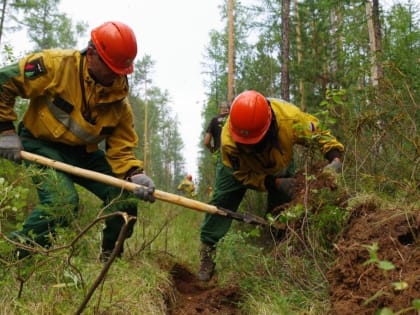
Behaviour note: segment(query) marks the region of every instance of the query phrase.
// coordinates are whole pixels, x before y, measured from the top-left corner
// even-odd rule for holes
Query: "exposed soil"
[[[420,314],[412,308],[412,301],[420,298],[420,209],[408,212],[401,209],[382,209],[373,202],[368,200],[355,208],[348,210],[350,215],[345,228],[338,241],[334,243],[336,262],[327,273],[329,287],[332,315],[371,315],[380,309],[387,307],[394,312],[405,310],[403,314]],[[306,191],[308,200],[312,198],[311,191],[326,187],[333,191],[338,187],[334,177],[322,173],[322,169],[325,164],[313,165],[313,167],[309,173],[317,175],[313,181],[305,181],[303,173],[298,173],[296,177],[298,181],[296,198],[289,204],[302,203]],[[372,252],[367,247],[375,244],[378,246],[376,252],[376,262],[367,263]],[[343,207],[347,204],[348,196],[341,195],[334,201],[337,206]],[[382,262],[389,262],[396,268],[386,271],[380,267]],[[400,289],[395,288],[402,285]]]
[[[353,210],[349,223],[342,237],[336,245],[337,262],[327,275],[330,285],[330,292],[333,314],[357,314],[361,315],[374,314],[376,310],[387,307],[396,312],[411,307],[413,299],[420,299],[420,209],[408,215],[399,209],[385,210],[377,209],[374,205],[364,204]],[[378,263],[364,264],[370,257],[369,250],[364,246],[378,243],[377,260],[391,262],[396,269],[386,271],[378,267]],[[393,283],[404,285],[400,291],[394,287]],[[403,314],[418,314],[418,312],[411,310]]]
[[[169,311],[168,315],[194,315],[198,314],[209,315],[219,314],[228,315],[239,315],[237,304],[240,299],[239,289],[237,287],[233,286],[222,288],[217,286],[215,282],[213,281],[206,283],[199,281],[196,276],[189,271],[184,267],[178,264],[176,264],[171,271],[175,286],[174,304]]]
[[[420,299],[420,210],[408,213],[400,209],[380,209],[372,202],[368,201],[350,210],[350,215],[344,231],[334,245],[336,257],[336,262],[327,273],[327,277],[330,288],[331,315],[371,315],[382,308],[387,307],[396,312],[406,309],[404,314],[415,315],[419,313],[411,308],[413,299]],[[237,306],[241,299],[241,295],[238,288],[234,286],[221,288],[217,284],[217,280],[213,280],[209,283],[200,282],[192,272],[177,263],[171,270],[175,288],[172,305],[168,314],[173,315],[217,314],[236,315],[241,313]],[[301,173],[296,176],[298,181],[296,198],[290,203],[275,210],[279,212],[296,203],[303,203],[303,196],[309,197],[311,190],[326,187],[332,190],[336,189],[335,177],[321,176],[320,171],[323,165],[318,165],[311,172],[316,174],[316,180],[310,181],[305,181],[305,176]],[[374,251],[377,256],[376,262],[366,263],[372,256],[367,246],[372,246],[376,243],[378,247]],[[385,271],[379,267],[379,262],[390,262],[395,269]],[[342,196],[336,200],[337,204],[343,206],[346,202],[348,197]]]

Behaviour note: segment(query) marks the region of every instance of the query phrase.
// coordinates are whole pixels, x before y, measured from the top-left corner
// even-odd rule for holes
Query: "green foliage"
[[[418,61],[418,49],[420,42],[420,7],[411,1],[407,5],[397,4],[391,7],[390,11],[385,14],[384,19],[384,26],[383,49],[384,59],[390,62],[390,67],[385,69],[391,76],[389,77],[394,83],[398,91],[402,92],[404,85],[404,81],[410,82],[410,85],[413,86],[413,90],[418,90],[420,83],[418,79],[418,74],[420,70],[420,64]],[[392,73],[394,69],[398,69],[404,76],[396,76]],[[412,61],[417,60],[417,62]]]
[[[16,222],[20,222],[24,219],[31,207],[36,201],[37,196],[34,188],[31,184],[30,177],[38,172],[32,168],[25,169],[20,165],[18,165],[7,160],[0,160],[0,168],[2,176],[0,178],[0,195],[2,196],[0,199],[0,230],[7,233],[14,229]]]
[[[372,264],[376,264],[379,269],[386,271],[395,269],[395,267],[391,262],[384,260],[380,260],[378,257],[377,252],[379,248],[378,244],[375,242],[371,245],[361,245],[364,247],[369,251],[370,259],[365,262],[364,265]]]
[[[386,307],[379,310],[375,312],[375,315],[393,315],[408,314],[413,311],[415,311],[419,312],[420,310],[420,299],[414,299],[412,302],[412,306],[399,310],[395,312],[390,308]]]
[[[37,254],[16,262],[13,256],[6,257],[8,243],[1,240],[0,270],[3,277],[1,281],[3,309],[10,309],[9,314],[28,313],[45,313],[64,314],[73,313],[86,296],[88,290],[97,279],[103,266],[98,260],[100,239],[102,224],[99,222],[83,235],[79,235],[82,227],[90,224],[95,217],[96,213],[93,209],[98,209],[99,203],[85,191],[81,189],[81,195],[87,208],[92,209],[87,213],[80,213],[80,217],[74,220],[71,228],[62,229],[58,227],[56,237],[51,240],[53,244],[48,253],[41,251]],[[149,259],[147,255],[143,257],[138,256],[133,260],[119,260],[114,263],[103,284],[98,290],[96,295],[86,308],[86,313],[97,313],[99,309],[112,314],[119,312],[132,313],[132,309],[142,309],[141,313],[164,314],[165,306],[164,295],[170,284],[167,273],[159,268],[159,259]],[[126,251],[130,254],[132,245],[136,243],[137,235],[129,241],[133,244],[127,246]],[[78,241],[71,247],[67,246],[78,236]],[[30,292],[37,291],[36,299]],[[165,220],[156,220],[157,223]],[[132,268],[137,265],[142,267]],[[154,237],[152,232],[150,237]]]
[[[271,214],[269,214],[267,219],[271,221],[277,221],[280,223],[288,223],[292,221],[296,221],[296,220],[301,218],[305,212],[305,207],[301,204],[297,204],[292,207],[290,207],[284,211],[282,212],[274,219]]]
[[[319,263],[318,259],[325,259],[320,256],[315,258],[300,254],[293,250],[290,243],[285,243],[283,247],[276,247],[277,256],[263,247],[271,247],[267,243],[261,248],[260,235],[252,231],[248,233],[235,231],[228,234],[219,245],[216,259],[218,272],[218,280],[222,284],[238,283],[241,289],[246,295],[241,308],[247,314],[304,314],[311,309],[314,314],[323,314],[328,313],[328,304],[322,303],[327,294],[327,285],[315,265]]]
[[[53,258],[43,257],[34,258],[24,264],[22,263],[9,269],[9,273],[2,279],[2,308],[12,310],[7,314],[64,314],[75,313],[86,295],[87,291],[98,276],[103,266],[99,262],[88,257],[80,257],[71,260],[71,266],[66,261],[64,255]],[[170,285],[167,275],[159,269],[158,265],[146,259],[139,258],[129,263],[121,260],[114,263],[103,284],[87,306],[84,313],[91,314],[102,312],[110,314],[133,314],[133,310],[140,310],[138,314],[164,314],[165,307],[163,295]],[[16,276],[26,280],[20,298],[15,299],[19,292],[18,282]],[[31,292],[37,292],[36,299]],[[157,286],[161,290],[156,290]]]
[[[28,188],[20,186],[14,186],[10,184],[2,177],[0,177],[0,194],[3,196],[0,200],[0,216],[2,217],[7,216],[7,212],[11,211],[16,212],[22,209],[26,204],[26,200],[28,193]]]
[[[337,110],[346,106],[347,91],[343,89],[344,90],[331,89],[327,89],[325,95],[325,99],[320,102],[320,106],[326,108],[326,110],[329,114],[325,116],[316,115],[327,125],[333,125],[337,122],[336,117],[333,117],[333,115],[337,116]]]
[[[27,30],[27,34],[31,42],[35,44],[34,50],[54,48],[73,48],[77,43],[77,36],[82,36],[85,32],[88,24],[84,22],[78,22],[73,27],[73,21],[65,14],[59,12],[58,7],[59,1],[53,0],[42,0],[40,1],[15,1],[12,5],[14,9],[23,14],[23,18],[19,17],[14,17],[15,21],[22,27],[23,25]]]
[[[372,189],[408,199],[413,196],[419,181],[418,162],[419,148],[418,133],[420,120],[418,106],[419,101],[418,87],[420,82],[416,74],[419,73],[418,50],[420,39],[418,8],[409,3],[405,5],[399,4],[381,12],[382,34],[382,57],[384,76],[379,88],[369,86],[370,51],[367,33],[366,13],[364,5],[353,1],[334,3],[330,1],[302,1],[291,12],[291,48],[290,55],[291,99],[319,117],[323,126],[328,126],[345,146],[346,154],[347,182],[357,189],[363,185],[367,175],[372,176],[368,181]],[[236,94],[246,89],[254,88],[269,96],[278,96],[279,89],[281,38],[280,1],[259,1],[250,7],[234,2],[238,15],[235,20],[235,78]],[[206,60],[209,101],[207,105],[210,109],[214,104],[213,100],[226,90],[226,83],[227,71],[226,59],[227,44],[227,29],[212,31]],[[205,155],[200,158],[205,167],[200,168],[200,177],[205,178],[208,163]],[[301,60],[297,56],[298,52],[302,55]],[[302,41],[299,48],[297,40]]]
[[[4,58],[4,60],[1,64],[2,66],[6,66],[16,61],[16,58],[15,53],[13,49],[13,47],[8,44],[5,44],[3,48],[4,51],[1,53],[2,61]]]
[[[311,223],[314,227],[313,230],[319,233],[319,238],[320,244],[325,248],[331,249],[332,243],[337,237],[340,233],[345,225],[346,221],[348,218],[348,213],[343,209],[335,205],[331,205],[326,203],[324,207],[317,214],[313,216]]]
[[[386,276],[386,271],[393,270],[396,268],[392,262],[384,260],[380,260],[377,253],[379,249],[378,243],[374,242],[373,244],[369,245],[361,245],[369,251],[370,258],[364,262],[364,266],[365,265],[375,264],[378,268],[384,271],[384,275]],[[387,307],[381,309],[376,312],[375,311],[375,315],[394,315],[408,313],[413,310],[420,311],[420,299],[413,299],[412,306],[395,312],[391,309]],[[408,284],[404,281],[397,282],[392,282],[391,284],[395,291],[400,291],[408,289]],[[383,290],[379,290],[363,304],[366,304],[375,299],[383,294]]]
[[[218,246],[218,253],[216,258],[216,262],[222,271],[225,268],[232,264],[236,265],[235,272],[241,275],[249,275],[255,272],[255,264],[262,253],[262,248],[255,247],[250,241],[250,234],[245,232],[238,232],[229,234]],[[240,264],[236,263],[240,261]]]
[[[416,8],[397,4],[383,14],[383,44],[384,78],[379,86],[374,88],[369,85],[370,56],[365,9],[359,2],[302,1],[291,15],[292,29],[290,64],[292,98],[296,103],[306,101],[308,109],[321,119],[323,127],[330,127],[345,145],[345,170],[340,185],[354,197],[348,201],[347,207],[360,203],[376,205],[381,194],[401,204],[418,203],[419,161],[419,72],[418,51],[420,36]],[[271,237],[267,240],[260,230],[236,224],[220,246],[217,258],[219,278],[223,283],[237,282],[245,295],[241,308],[251,314],[329,314],[328,289],[324,274],[334,258],[331,251],[333,242],[345,223],[347,214],[338,203],[340,191],[334,192],[320,189],[311,191],[313,198],[303,205],[299,204],[283,213],[278,220],[291,225],[303,218],[305,224],[279,243]],[[108,275],[88,306],[87,313],[132,313],[135,309],[144,314],[164,314],[171,283],[165,268],[175,259],[195,267],[198,263],[199,229],[202,217],[191,211],[163,205],[158,202],[152,205],[141,204],[135,233],[128,242],[124,259],[113,264]],[[12,262],[3,256],[15,248],[2,238],[0,249],[0,279],[2,312],[6,314],[73,314],[103,267],[97,260],[102,224],[97,224],[71,248],[59,248],[70,243],[97,215],[101,203],[81,188],[82,204],[71,228],[58,230],[50,253],[41,252],[28,260]],[[159,187],[170,192],[183,174],[182,140],[177,128],[178,122],[169,109],[169,95],[153,85],[150,79],[154,64],[149,56],[136,65],[137,71],[130,82],[137,92],[131,99],[140,142],[136,156],[147,159],[146,168]],[[282,1],[262,1],[256,6],[248,9],[237,2],[235,22],[235,94],[252,87],[270,96],[279,96],[281,38],[279,14]],[[17,1],[26,18],[18,21],[28,23],[30,37],[41,35],[35,42],[37,47],[74,45],[75,39],[71,21],[64,15],[56,14],[53,1]],[[227,31],[211,31],[205,63],[208,100],[203,112],[206,122],[227,94]],[[19,169],[6,164],[2,169],[0,221],[4,230],[5,224],[15,225],[10,218],[17,212],[18,223],[36,199],[25,181],[20,181]],[[265,214],[265,194],[248,192],[240,210]],[[377,257],[378,246],[365,245],[370,255],[368,263],[386,272],[394,267],[392,263]],[[213,182],[207,176],[212,165],[204,150],[199,170],[204,187]],[[378,314],[401,314],[420,310],[420,299],[414,299],[411,306],[402,310],[381,309]],[[297,29],[302,32],[302,60],[298,61]],[[393,290],[406,290],[406,282],[391,282]],[[14,60],[13,48],[5,47],[5,59]],[[339,19],[337,32],[333,33],[332,11]],[[16,108],[20,119],[26,105],[19,102]],[[148,123],[143,122],[146,105],[149,109]],[[314,156],[311,149],[304,152],[304,156]],[[145,129],[149,134],[148,140],[143,137]],[[77,25],[76,34],[84,28]],[[372,299],[384,293],[380,290]]]

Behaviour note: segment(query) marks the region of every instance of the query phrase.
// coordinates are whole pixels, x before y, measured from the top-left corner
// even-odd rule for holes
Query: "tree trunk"
[[[232,102],[234,95],[234,18],[233,14],[234,8],[234,0],[228,0],[228,94],[227,98],[228,102]]]
[[[298,6],[298,0],[294,0],[295,15],[296,23],[296,34],[297,52],[297,56],[298,68],[300,68],[302,64],[302,50],[303,52],[302,42],[301,25]],[[300,108],[302,111],[306,111],[306,105],[305,92],[303,80],[302,78],[299,78],[299,85],[300,104]]]
[[[333,7],[330,12],[330,20],[331,26],[330,35],[331,41],[330,43],[331,47],[330,52],[331,50],[331,57],[329,69],[329,75],[331,78],[330,83],[332,88],[338,88],[337,79],[338,64],[339,54],[339,48],[340,46],[338,34],[339,24],[340,19],[339,16],[339,7]]]
[[[144,99],[144,155],[143,159],[144,169],[147,174],[147,170],[150,170],[150,168],[147,168],[148,164],[148,153],[149,149],[148,142],[148,114],[147,93],[147,72],[145,72],[144,85],[145,92]]]
[[[3,0],[3,4],[1,16],[0,21],[0,45],[1,43],[1,42],[3,31],[5,16],[6,14],[7,0]]]
[[[371,55],[371,82],[373,87],[378,86],[379,81],[382,77],[383,73],[381,61],[381,31],[379,21],[379,7],[378,0],[373,0],[373,8],[371,1],[367,0],[366,3],[366,11],[368,27]]]
[[[381,28],[379,12],[379,1],[377,0],[373,0],[373,8],[372,8],[374,27],[375,31],[376,55],[376,62],[378,78],[379,82],[381,81],[383,77],[382,56],[382,45],[381,43],[382,39],[381,32]]]
[[[281,96],[284,100],[289,101],[290,99],[290,87],[289,66],[289,60],[290,44],[289,40],[290,26],[290,22],[289,18],[290,14],[290,0],[284,0],[282,7],[282,42],[281,57],[282,61],[281,82]]]

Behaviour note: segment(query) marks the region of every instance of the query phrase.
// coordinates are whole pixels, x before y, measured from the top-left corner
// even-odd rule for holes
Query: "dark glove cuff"
[[[130,177],[134,176],[134,175],[143,173],[143,169],[138,167],[134,167],[132,168],[126,173],[125,178],[126,180],[130,180]]]
[[[276,189],[276,185],[275,180],[276,182],[276,177],[271,175],[267,175],[265,178],[264,183],[267,190],[268,191],[275,191]]]
[[[330,162],[331,162],[336,158],[342,158],[342,154],[338,149],[334,148],[325,154],[325,158]]]
[[[4,121],[6,122],[0,122],[0,132],[8,130],[15,130],[15,128],[13,122],[9,121]]]

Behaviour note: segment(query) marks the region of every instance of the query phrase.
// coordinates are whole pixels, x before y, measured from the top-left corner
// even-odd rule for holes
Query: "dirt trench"
[[[185,267],[179,264],[175,264],[171,271],[174,284],[174,295],[170,303],[169,308],[168,315],[213,315],[217,314],[224,315],[240,315],[238,304],[240,300],[239,288],[235,286],[231,286],[222,288],[216,284],[217,280],[213,280],[208,283],[202,282],[192,273]]]

